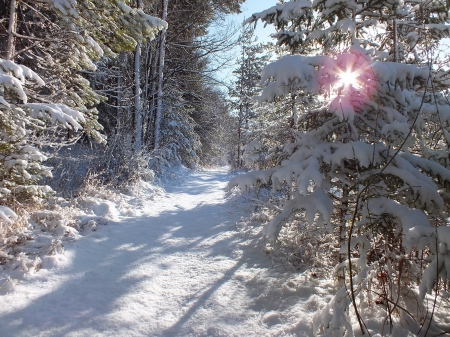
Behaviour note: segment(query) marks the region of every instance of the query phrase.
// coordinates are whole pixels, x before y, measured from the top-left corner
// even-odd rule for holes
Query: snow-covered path
[[[254,249],[257,238],[236,229],[236,223],[244,213],[233,201],[226,199],[223,189],[229,178],[225,171],[206,171],[193,175],[159,199],[143,206],[140,217],[121,219],[65,245],[66,251],[55,268],[43,269],[20,282],[15,291],[0,297],[0,337],[15,336],[312,336],[309,328],[312,313],[321,301],[315,293],[315,287],[303,285],[271,270],[271,261],[261,249]]]

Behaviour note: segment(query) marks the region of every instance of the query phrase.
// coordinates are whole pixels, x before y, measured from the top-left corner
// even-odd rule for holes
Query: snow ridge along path
[[[224,188],[230,177],[225,170],[200,172],[192,175],[157,200],[144,202],[139,217],[124,217],[70,243],[65,243],[65,253],[56,266],[27,276],[16,286],[15,291],[0,297],[0,336],[217,336],[313,336],[310,327],[313,313],[323,301],[313,283],[302,276],[275,270],[270,259],[256,243],[260,237],[254,230],[238,230],[239,219],[246,213],[245,208],[232,198],[226,199]]]

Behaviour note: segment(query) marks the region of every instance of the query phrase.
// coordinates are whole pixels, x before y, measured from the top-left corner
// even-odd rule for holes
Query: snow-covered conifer
[[[18,65],[12,61],[0,59],[0,164],[0,203],[9,204],[8,200],[12,198],[17,201],[43,198],[52,191],[48,186],[43,186],[36,184],[42,177],[51,177],[51,169],[42,163],[48,159],[41,149],[46,144],[45,140],[36,135],[43,132],[52,124],[74,131],[81,130],[86,121],[83,114],[63,104],[47,103],[35,103],[29,102],[28,93],[34,92],[45,85],[44,81],[32,70],[22,65]],[[9,225],[17,218],[11,210],[7,211],[6,206],[2,206],[2,221]]]
[[[38,2],[24,0],[22,1],[6,1],[9,12],[1,12],[3,21],[12,23],[6,33],[0,33],[0,52],[9,59],[0,59],[0,113],[2,117],[0,123],[0,161],[1,203],[6,204],[13,200],[17,202],[31,198],[40,198],[52,191],[49,187],[36,184],[43,177],[51,177],[51,168],[41,163],[48,159],[43,153],[47,149],[60,146],[61,142],[77,140],[82,130],[100,142],[104,142],[105,138],[100,133],[101,127],[97,120],[97,111],[95,107],[103,98],[92,89],[89,82],[82,74],[82,70],[96,70],[94,61],[105,55],[112,57],[117,52],[134,48],[137,42],[153,36],[162,28],[167,26],[165,22],[145,14],[142,10],[129,8],[126,1],[83,1],[51,0]]]
[[[231,100],[231,106],[235,112],[236,118],[236,153],[234,160],[234,166],[239,169],[256,164],[260,156],[256,153],[260,150],[260,135],[254,131],[255,118],[259,115],[258,108],[253,99],[261,90],[257,85],[260,80],[260,75],[262,70],[269,60],[270,56],[264,52],[264,48],[262,44],[256,44],[257,39],[251,26],[244,26],[239,39],[240,55],[237,61],[238,66],[233,72],[236,79],[234,85],[229,93]]]
[[[439,297],[441,287],[450,280],[450,244],[448,234],[449,195],[446,191],[450,182],[448,155],[450,105],[445,95],[448,85],[449,71],[439,68],[436,50],[442,37],[448,36],[449,30],[447,8],[445,2],[435,1],[420,3],[412,1],[314,1],[303,0],[286,2],[254,15],[248,22],[260,20],[277,26],[278,43],[288,45],[295,55],[286,56],[267,66],[263,71],[261,83],[265,87],[258,99],[261,103],[288,95],[297,95],[298,115],[296,141],[285,145],[283,150],[287,159],[269,170],[237,177],[230,182],[230,186],[238,185],[242,187],[254,183],[255,178],[271,183],[275,192],[285,184],[294,190],[294,198],[286,202],[281,213],[266,225],[266,234],[275,242],[285,222],[298,214],[313,228],[326,228],[335,233],[342,262],[336,259],[336,275],[344,276],[346,283],[327,306],[317,313],[314,324],[314,334],[327,336],[352,335],[358,330],[363,333],[378,331],[408,330],[414,334],[424,335],[437,329],[432,316],[433,304],[427,307],[426,294],[433,292]],[[385,319],[381,319],[371,311],[375,303],[382,304]],[[412,300],[417,308],[410,311]]]

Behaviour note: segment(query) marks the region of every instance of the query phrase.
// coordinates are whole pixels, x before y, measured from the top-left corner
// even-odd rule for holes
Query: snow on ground
[[[230,178],[225,170],[197,172],[156,198],[143,198],[136,204],[139,209],[132,212],[123,212],[105,226],[99,226],[97,231],[87,231],[72,242],[64,242],[65,253],[43,261],[43,269],[25,276],[13,290],[0,298],[0,336],[239,336],[312,336],[310,327],[313,313],[329,298],[327,287],[333,288],[331,284],[321,284],[305,275],[288,273],[279,266],[274,266],[260,244],[259,226],[243,230],[238,224],[242,216],[248,215],[248,205],[225,195],[224,188]]]

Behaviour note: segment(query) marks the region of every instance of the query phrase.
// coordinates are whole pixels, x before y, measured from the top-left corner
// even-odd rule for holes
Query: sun
[[[348,86],[357,84],[357,79],[359,75],[357,71],[347,71],[339,73],[338,78],[339,76],[339,83],[347,87]]]

